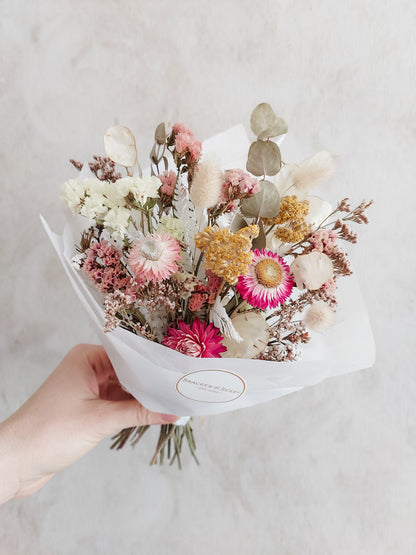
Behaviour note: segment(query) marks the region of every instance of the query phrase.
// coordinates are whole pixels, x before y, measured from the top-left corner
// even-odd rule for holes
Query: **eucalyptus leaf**
[[[234,233],[236,233],[241,229],[242,229],[248,225],[247,223],[242,216],[238,213],[236,213],[232,221],[230,226],[230,230]]]
[[[166,126],[164,122],[161,122],[157,127],[155,133],[155,139],[157,143],[157,144],[161,145],[165,143],[167,137]]]
[[[256,176],[266,175],[271,176],[275,175],[280,171],[281,161],[281,156],[279,147],[274,142],[258,140],[251,144],[248,155],[248,158],[246,167],[249,172]]]
[[[261,189],[258,193],[247,199],[244,199],[241,204],[241,211],[244,216],[255,218],[260,217],[269,218],[273,218],[278,214],[280,207],[280,196],[275,185],[269,181],[264,180],[260,182]]]
[[[283,118],[277,116],[270,105],[267,103],[261,103],[253,110],[250,121],[252,131],[256,135],[258,139],[266,139],[272,137],[276,137],[285,133],[287,133],[288,128],[287,124]]]
[[[252,244],[253,248],[260,250],[266,247],[266,237],[263,224],[261,220],[260,220],[258,224],[259,226],[259,235],[254,240],[253,238]]]
[[[104,149],[108,157],[114,162],[125,167],[131,167],[135,166],[137,159],[137,153],[135,139],[131,131],[126,127],[117,125],[108,129],[104,137]]]

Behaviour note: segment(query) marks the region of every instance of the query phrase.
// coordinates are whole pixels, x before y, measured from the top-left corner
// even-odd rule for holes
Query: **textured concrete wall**
[[[272,1],[148,2],[144,0],[109,2],[71,0],[30,2],[0,1],[1,218],[1,354],[0,419],[5,418],[31,394],[74,343],[96,341],[86,314],[74,295],[39,222],[38,212],[46,213],[55,229],[60,227],[58,187],[72,172],[67,160],[71,156],[83,160],[102,151],[102,133],[116,119],[134,129],[143,163],[150,147],[154,126],[163,119],[185,121],[202,140],[239,122],[247,123],[252,108],[260,101],[269,101],[289,123],[290,132],[283,146],[284,160],[297,162],[325,147],[339,155],[340,169],[330,197],[376,198],[371,227],[363,229],[354,261],[367,302],[377,342],[377,360],[375,368],[335,379],[279,400],[247,410],[209,418],[198,429],[200,469],[186,456],[183,471],[146,466],[156,436],[149,436],[136,451],[109,452],[109,441],[56,477],[34,497],[11,502],[0,508],[0,554],[97,554],[130,553],[335,555],[412,554],[416,553],[416,383],[413,360],[414,347],[415,267],[414,247],[415,57],[415,6],[411,0]]]

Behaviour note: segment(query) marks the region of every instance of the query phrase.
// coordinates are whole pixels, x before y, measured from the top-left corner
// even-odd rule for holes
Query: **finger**
[[[174,423],[178,418],[178,416],[168,414],[153,412],[148,410],[136,400],[134,399],[123,401],[97,401],[100,403],[101,421],[99,425],[101,429],[97,431],[107,435],[117,432],[124,428],[146,425],[161,425]]]

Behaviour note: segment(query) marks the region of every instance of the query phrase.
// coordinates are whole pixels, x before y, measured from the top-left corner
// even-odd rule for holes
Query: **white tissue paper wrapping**
[[[71,260],[75,254],[75,244],[79,244],[82,228],[88,228],[91,222],[80,217],[73,217],[67,222],[62,236],[53,233],[45,220],[41,217],[44,226],[74,289],[91,318],[122,385],[149,410],[183,416],[217,414],[242,408],[268,401],[317,383],[329,377],[335,376],[372,366],[375,358],[374,342],[366,309],[355,276],[340,280],[337,297],[339,302],[335,324],[323,334],[310,332],[311,341],[302,347],[303,355],[301,360],[293,362],[278,362],[242,359],[214,358],[209,359],[188,357],[164,346],[147,340],[119,327],[109,333],[103,333],[104,312],[87,277],[72,267]],[[245,166],[245,157],[250,144],[243,126],[238,126],[203,143],[203,154],[213,155],[223,169]]]

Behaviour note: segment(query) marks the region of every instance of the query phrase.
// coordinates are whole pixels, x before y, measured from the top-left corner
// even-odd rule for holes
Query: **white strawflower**
[[[108,210],[106,203],[106,198],[100,193],[94,193],[87,197],[86,197],[82,207],[80,211],[81,215],[90,219],[94,219],[97,218],[102,219]]]
[[[219,202],[222,184],[222,173],[215,161],[209,159],[200,163],[195,174],[190,192],[190,198],[194,205],[197,207],[206,209],[215,206]]]
[[[62,185],[61,192],[61,199],[71,210],[74,214],[78,214],[80,208],[81,202],[85,195],[85,190],[83,186],[76,179],[72,179],[67,181]]]
[[[333,266],[329,257],[325,254],[313,250],[311,253],[297,256],[290,266],[290,272],[294,277],[297,288],[303,288],[305,287],[310,290],[316,290],[333,277]]]
[[[305,316],[303,319],[304,324],[312,330],[318,332],[322,332],[329,328],[332,325],[334,317],[334,313],[332,309],[323,301],[319,301],[312,304],[307,311]]]
[[[166,232],[179,241],[183,240],[185,232],[185,227],[183,221],[177,218],[173,218],[165,215],[161,219],[159,224],[157,228],[158,233],[162,232]]]
[[[130,212],[127,208],[117,207],[109,210],[104,219],[104,223],[105,227],[110,228],[112,231],[111,235],[116,238],[122,238],[126,235],[128,226],[129,224]]]

